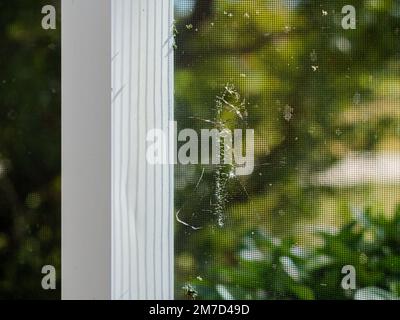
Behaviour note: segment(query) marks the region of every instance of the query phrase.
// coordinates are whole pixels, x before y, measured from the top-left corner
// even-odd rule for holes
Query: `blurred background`
[[[176,0],[173,33],[175,40],[175,115],[179,128],[213,128],[209,121],[215,118],[216,100],[229,82],[246,102],[246,121],[231,125],[255,129],[255,170],[251,176],[230,178],[225,193],[224,223],[219,225],[211,204],[215,199],[215,168],[198,166],[177,166],[175,170],[175,206],[181,220],[201,229],[195,230],[177,221],[175,227],[175,293],[177,298],[218,299],[344,299],[372,298],[397,299],[400,295],[400,78],[400,2],[393,0],[320,1],[314,0]],[[53,264],[60,275],[60,111],[60,30],[48,32],[40,28],[42,6],[49,3],[58,6],[58,1],[0,0],[0,298],[60,298],[59,280],[56,291],[43,291],[40,284],[42,265]],[[341,268],[352,264],[356,270],[356,290],[343,290]],[[341,8],[349,4],[356,8],[356,29],[343,30]]]
[[[173,31],[175,39],[175,116],[179,128],[212,128],[211,120],[215,119],[216,99],[229,83],[246,103],[246,124],[236,122],[232,125],[255,129],[255,170],[251,176],[229,178],[225,192],[224,224],[218,225],[212,203],[215,199],[215,169],[198,165],[177,166],[175,172],[175,206],[179,216],[189,227],[177,221],[175,227],[175,297],[183,299],[275,299],[398,299],[400,295],[400,133],[400,2],[393,0],[320,1],[316,0],[176,0]],[[356,29],[343,30],[341,23],[343,18],[342,7],[349,4],[356,8]],[[341,285],[344,265],[353,265],[356,271],[356,289],[344,290]]]
[[[60,93],[61,71],[60,26],[55,30],[43,30],[41,26],[43,15],[41,11],[43,6],[50,4],[59,9],[60,0],[35,1],[17,0],[10,1],[0,0],[0,299],[60,299],[60,263],[61,203],[60,199],[61,149],[61,97]],[[57,271],[57,290],[43,290],[41,286],[42,270],[43,265],[53,265]]]

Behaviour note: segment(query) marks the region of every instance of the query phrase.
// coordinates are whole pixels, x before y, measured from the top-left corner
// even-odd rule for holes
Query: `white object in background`
[[[374,184],[400,184],[400,153],[395,153],[383,152],[381,153],[354,153],[349,155],[332,166],[325,171],[315,174],[312,178],[312,183],[319,186],[340,187],[353,187],[359,185],[371,183]]]

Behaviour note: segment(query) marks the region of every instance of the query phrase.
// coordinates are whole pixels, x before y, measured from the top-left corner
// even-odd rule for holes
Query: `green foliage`
[[[60,297],[61,235],[61,76],[61,51],[60,24],[57,30],[46,31],[41,28],[42,10],[43,5],[53,4],[59,9],[60,0],[42,0],[34,1],[16,0],[10,1],[0,0],[0,193],[0,299],[55,299]],[[41,286],[41,268],[49,263],[57,268],[58,281],[56,290],[44,291]]]
[[[312,249],[306,249],[296,244],[292,239],[280,240],[260,230],[256,230],[242,236],[240,244],[235,249],[235,261],[233,265],[214,268],[209,279],[194,280],[193,284],[198,291],[200,299],[223,298],[218,292],[217,286],[223,286],[235,299],[395,299],[400,299],[400,206],[393,217],[389,218],[384,215],[375,213],[368,210],[358,214],[355,218],[335,232],[317,232],[318,236],[323,240],[321,244]],[[357,290],[344,290],[341,285],[342,278],[346,275],[341,272],[344,265],[351,265],[355,267]]]

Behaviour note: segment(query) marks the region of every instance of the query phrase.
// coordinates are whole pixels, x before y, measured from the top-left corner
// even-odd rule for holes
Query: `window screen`
[[[396,1],[342,1],[294,0],[280,1],[176,0],[175,5],[175,21],[173,26],[175,69],[175,118],[178,130],[177,162],[175,171],[175,298],[182,299],[397,299],[400,295],[400,128],[399,82],[400,68],[400,3]]]

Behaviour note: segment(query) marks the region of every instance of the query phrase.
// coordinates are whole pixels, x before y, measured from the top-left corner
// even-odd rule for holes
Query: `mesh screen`
[[[396,209],[400,200],[399,185],[400,179],[399,56],[400,5],[399,1],[280,1],[176,0],[175,5],[175,118],[178,124],[178,133],[185,129],[194,129],[198,138],[181,135],[187,139],[178,143],[179,160],[175,170],[175,294],[178,299],[355,299],[374,298],[393,299],[400,296],[400,211]],[[249,145],[254,155],[254,166],[250,174],[239,175],[236,169],[241,166],[234,160],[230,163],[204,164],[211,152],[203,154],[201,131],[205,129],[254,131],[254,143],[243,143],[242,153]],[[226,153],[220,148],[221,158]],[[183,163],[192,158],[192,163]]]

